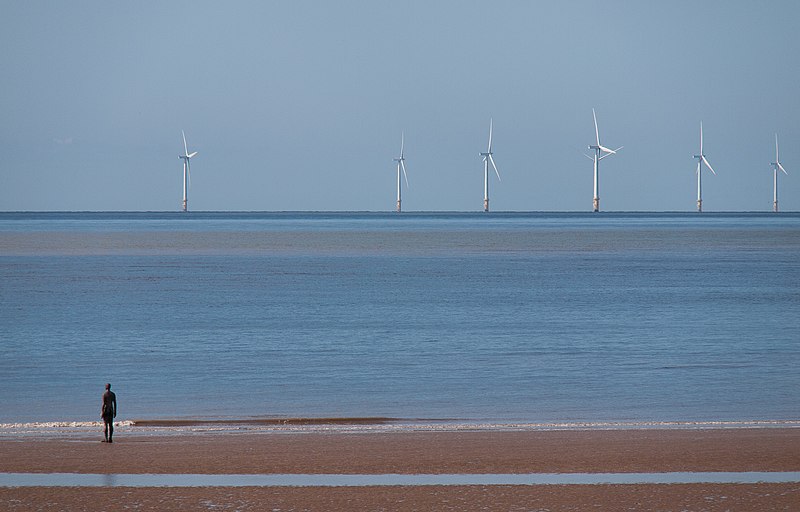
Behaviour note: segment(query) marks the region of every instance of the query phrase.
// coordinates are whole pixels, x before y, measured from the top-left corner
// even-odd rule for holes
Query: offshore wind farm
[[[783,0],[765,5],[628,5],[614,0],[606,7],[615,14],[599,25],[584,0],[564,5],[494,5],[492,32],[469,30],[485,21],[475,6],[403,4],[368,8],[317,6],[315,17],[290,4],[268,7],[245,1],[230,7],[199,6],[188,13],[176,6],[115,7],[113,19],[82,6],[59,6],[48,11],[26,4],[11,6],[1,22],[8,52],[0,57],[10,79],[1,85],[0,106],[8,122],[0,128],[0,211],[183,211],[183,170],[174,159],[201,150],[186,166],[187,210],[196,211],[396,211],[397,135],[405,131],[405,163],[411,190],[402,176],[401,211],[482,211],[486,181],[482,152],[488,152],[486,120],[493,119],[492,156],[503,182],[488,161],[490,211],[593,211],[596,195],[601,211],[697,211],[698,124],[704,122],[704,151],[718,178],[702,163],[702,209],[709,212],[774,210],[774,175],[765,177],[764,168],[774,161],[774,134],[779,133],[780,161],[789,174],[778,171],[779,211],[800,211],[800,182],[791,171],[800,158],[800,128],[793,62],[798,49],[790,21],[800,16],[800,7]],[[388,19],[414,28],[414,37],[393,40],[377,29]],[[617,156],[603,151],[598,157],[598,194],[594,189],[594,159],[598,140],[607,149],[626,146]],[[161,20],[187,17],[185,39],[167,28]],[[108,19],[121,24],[119,33],[110,31]],[[43,70],[59,73],[59,81],[48,79]],[[697,80],[689,79],[691,69],[704,71]],[[780,70],[781,80],[761,80]],[[178,133],[185,128],[187,148]]]
[[[600,180],[599,165],[600,161],[611,155],[615,155],[624,147],[621,146],[613,150],[601,144],[596,112],[592,107],[595,138],[594,144],[590,144],[587,148],[593,151],[593,156],[583,155],[593,161],[593,192],[592,211],[596,213],[600,211]],[[493,119],[490,118],[487,150],[478,154],[482,157],[483,167],[483,212],[489,212],[489,184],[492,169],[500,182],[500,174],[494,161],[492,148],[493,134]],[[702,185],[702,172],[705,168],[714,175],[717,174],[704,154],[703,129],[703,124],[701,120],[700,125],[699,154],[693,156],[697,161],[696,177],[697,189],[697,200],[696,205],[698,214],[703,212]],[[396,195],[395,212],[402,213],[402,184],[404,179],[407,189],[409,185],[405,162],[405,131],[401,135],[401,144],[399,156],[392,159],[396,164]],[[773,168],[773,212],[778,213],[778,170],[789,176],[787,172],[780,162],[778,148],[778,137],[775,133],[775,161],[770,164]],[[189,168],[189,159],[196,155],[197,151],[189,153],[184,132],[183,131],[184,154],[178,157],[184,161],[183,170],[183,192],[182,211],[186,212],[188,203],[187,194],[187,181],[190,177]],[[538,210],[534,204],[528,211]]]

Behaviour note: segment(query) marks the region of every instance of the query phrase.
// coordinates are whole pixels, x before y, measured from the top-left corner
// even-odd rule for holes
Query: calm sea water
[[[104,382],[111,382],[119,398],[120,419],[379,416],[503,422],[702,421],[800,420],[800,214],[422,214],[46,213],[0,214],[0,422],[96,421]]]

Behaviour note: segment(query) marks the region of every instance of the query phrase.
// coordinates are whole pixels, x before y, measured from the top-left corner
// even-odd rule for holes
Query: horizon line
[[[719,210],[698,212],[692,209],[685,210],[607,210],[596,212],[588,210],[495,210],[488,212],[480,210],[404,210],[400,212],[393,210],[194,210],[190,211],[172,210],[0,210],[0,215],[7,214],[173,214],[180,215],[203,214],[383,214],[395,216],[422,214],[472,214],[484,216],[511,214],[586,214],[592,216],[601,216],[605,214],[689,214],[701,216],[705,214],[709,215],[720,214],[762,214],[775,215],[800,213],[800,210],[783,210],[776,212],[769,209],[759,210]]]

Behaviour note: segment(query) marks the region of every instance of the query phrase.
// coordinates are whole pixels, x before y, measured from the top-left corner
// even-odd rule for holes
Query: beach
[[[99,443],[101,436],[58,439],[8,439],[0,441],[0,471],[10,473],[193,474],[442,474],[743,472],[800,471],[800,428],[685,429],[660,430],[494,431],[361,433],[245,434],[232,433],[155,436],[126,435],[120,431],[114,444]],[[58,488],[26,487],[0,489],[0,510],[105,510],[131,508],[142,510],[587,510],[796,510],[800,505],[800,483],[697,484],[396,486],[314,487],[127,487]]]

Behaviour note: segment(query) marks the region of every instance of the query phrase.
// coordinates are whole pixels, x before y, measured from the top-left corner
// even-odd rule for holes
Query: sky
[[[779,133],[781,161],[790,174],[779,176],[781,210],[800,211],[800,1],[415,1],[237,1],[45,2],[0,0],[0,211],[179,211],[182,197],[181,129],[186,132],[191,159],[190,211],[392,211],[395,207],[397,158],[403,132],[409,188],[402,193],[405,211],[481,211],[483,206],[483,164],[479,153],[486,150],[490,117],[494,124],[493,153],[502,181],[493,176],[489,185],[493,211],[590,211],[592,206],[592,162],[584,156],[594,139],[592,108],[596,109],[602,145],[625,148],[600,162],[600,208],[610,211],[693,211],[696,207],[696,160],[701,120],[704,127],[704,152],[718,175],[703,174],[703,195],[705,211],[769,211],[772,207],[772,168],[775,134]]]

